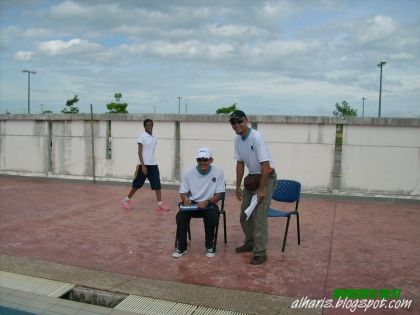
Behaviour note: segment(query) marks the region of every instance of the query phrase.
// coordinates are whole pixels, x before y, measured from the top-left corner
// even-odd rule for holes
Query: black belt
[[[275,169],[274,168],[270,170],[269,175],[275,173]],[[262,175],[260,174],[255,174],[249,173],[248,176],[253,176]]]

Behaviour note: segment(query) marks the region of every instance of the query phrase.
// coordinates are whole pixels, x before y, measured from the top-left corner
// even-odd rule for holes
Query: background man
[[[132,185],[132,188],[127,196],[121,200],[121,206],[126,209],[133,209],[133,207],[131,199],[138,189],[140,189],[144,184],[146,178],[149,180],[151,188],[156,193],[157,203],[155,210],[160,211],[168,211],[170,208],[162,203],[161,192],[160,174],[159,171],[155,156],[155,149],[157,144],[157,140],[153,133],[153,121],[150,119],[146,119],[143,123],[145,131],[139,135],[137,139],[138,147],[138,154],[140,163],[137,167]]]

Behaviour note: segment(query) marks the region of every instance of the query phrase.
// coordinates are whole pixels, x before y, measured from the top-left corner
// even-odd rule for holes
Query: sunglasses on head
[[[197,160],[196,158],[197,162],[207,162],[210,160],[207,158],[197,158]]]
[[[241,124],[244,120],[245,119],[231,119],[230,121],[231,125]]]

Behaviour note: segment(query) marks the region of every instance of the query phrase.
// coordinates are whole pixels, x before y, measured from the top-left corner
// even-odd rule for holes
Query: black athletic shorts
[[[146,178],[149,180],[150,184],[152,190],[161,190],[160,175],[158,165],[146,165],[147,171],[147,175],[144,175],[142,171],[141,170],[141,165],[137,165],[137,167],[134,175],[134,179],[132,185],[133,188],[137,188],[137,189],[141,188],[144,184]]]

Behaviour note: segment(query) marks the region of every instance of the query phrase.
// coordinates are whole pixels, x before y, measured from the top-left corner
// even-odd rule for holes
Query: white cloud
[[[208,44],[195,40],[187,41],[178,43],[174,43],[163,41],[156,41],[147,43],[143,45],[135,45],[127,46],[129,45],[122,46],[122,49],[130,52],[134,54],[146,54],[150,56],[161,57],[168,57],[181,59],[194,58],[200,59],[210,58],[214,58],[216,59],[226,57],[235,50],[232,45],[224,43],[218,44]]]
[[[262,15],[266,18],[277,18],[295,13],[298,9],[293,2],[281,1],[272,1],[268,2],[265,2],[262,8]]]
[[[20,51],[15,54],[15,60],[17,61],[21,61],[26,62],[30,60],[33,56],[35,54],[31,51]]]
[[[392,18],[378,15],[371,19],[368,19],[364,28],[360,30],[361,32],[359,35],[359,42],[363,44],[368,43],[380,41],[388,38],[393,34],[397,27],[395,22]]]
[[[30,38],[35,38],[46,37],[52,35],[53,33],[52,31],[44,28],[30,28],[26,30],[23,35]]]
[[[214,35],[228,38],[237,37],[255,37],[265,35],[267,32],[263,29],[252,26],[234,25],[228,24],[230,25],[209,25],[209,32]]]
[[[0,48],[6,47],[12,43],[15,38],[18,37],[21,32],[20,28],[19,28],[15,26],[9,26],[5,28],[0,30]]]
[[[43,42],[39,44],[39,52],[45,54],[49,56],[61,55],[85,53],[89,53],[93,51],[97,51],[100,47],[100,45],[76,38],[77,39],[72,39],[66,42],[61,40],[54,40]]]
[[[63,18],[70,17],[80,17],[87,16],[90,12],[77,3],[72,1],[65,1],[57,5],[54,5],[51,7],[50,14],[55,17]]]
[[[392,61],[403,60],[412,60],[416,58],[413,54],[404,52],[399,52],[401,53],[392,54],[390,55],[390,59],[394,60]]]

